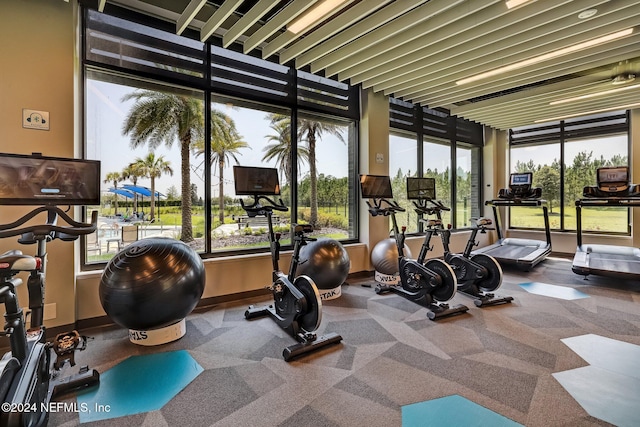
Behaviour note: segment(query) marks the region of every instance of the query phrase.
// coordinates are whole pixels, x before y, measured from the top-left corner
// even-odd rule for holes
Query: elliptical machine
[[[421,217],[425,215],[435,215],[436,219],[420,219],[426,226],[425,238],[418,258],[424,259],[429,251],[433,249],[430,243],[432,236],[440,236],[444,252],[444,261],[452,268],[456,275],[459,291],[473,298],[474,304],[478,307],[508,303],[514,300],[512,296],[497,296],[492,293],[502,285],[503,273],[499,263],[491,256],[484,254],[471,255],[472,248],[478,245],[476,239],[478,232],[485,234],[492,222],[489,218],[472,218],[472,229],[463,253],[459,254],[450,252],[450,225],[445,229],[442,220],[442,212],[451,210],[435,199],[435,180],[431,178],[407,178],[407,197],[413,201],[416,213]]]
[[[19,236],[18,242],[22,244],[38,244],[35,256],[25,255],[19,250],[12,250],[0,255],[0,300],[6,307],[4,335],[9,337],[11,351],[5,354],[0,361],[0,401],[8,405],[9,410],[0,411],[0,426],[45,426],[48,421],[47,409],[50,401],[58,395],[99,384],[99,373],[83,365],[77,374],[64,378],[58,378],[59,371],[68,362],[71,366],[75,366],[74,351],[86,349],[86,337],[80,336],[77,331],[58,334],[53,342],[47,344],[43,325],[45,278],[45,268],[47,260],[46,243],[56,239],[73,242],[80,236],[95,232],[98,212],[93,210],[91,223],[76,222],[56,206],[44,206],[35,209],[13,223],[0,225],[0,238]],[[30,329],[26,329],[25,315],[17,300],[16,287],[22,283],[22,279],[15,277],[19,272],[28,272],[27,286],[29,295]],[[47,215],[47,223],[39,225],[25,225],[28,221],[42,213]],[[58,218],[62,218],[68,226],[57,225]],[[56,360],[51,364],[51,349],[56,353]]]
[[[273,211],[289,211],[280,198],[277,202],[267,196],[280,195],[277,170],[272,168],[265,168],[234,166],[235,187],[236,195],[247,195],[253,197],[253,204],[247,205],[240,199],[243,208],[249,217],[266,216],[268,225],[268,231],[273,268],[272,283],[268,288],[272,293],[274,301],[273,305],[261,306],[250,306],[245,312],[245,316],[248,320],[267,315],[271,317],[278,325],[299,342],[283,349],[283,360],[289,361],[332,344],[337,344],[343,339],[337,333],[331,333],[318,337],[315,331],[320,327],[322,316],[322,303],[317,287],[312,279],[306,275],[296,276],[300,249],[307,241],[316,240],[304,235],[314,229],[309,225],[293,225],[293,253],[288,275],[281,271],[279,267],[280,240],[281,234],[274,232],[272,221]]]
[[[362,197],[372,199],[372,203],[367,202],[371,216],[390,216],[392,221],[392,229],[398,252],[399,268],[401,287],[381,284],[377,284],[375,290],[377,294],[392,292],[429,309],[427,317],[431,320],[468,312],[468,307],[460,304],[452,307],[447,304],[455,295],[457,286],[455,274],[449,265],[439,259],[432,259],[425,261],[423,256],[415,260],[406,258],[404,254],[404,244],[406,227],[398,228],[395,212],[402,212],[406,210],[392,200],[393,195],[389,176],[365,175],[360,175]]]

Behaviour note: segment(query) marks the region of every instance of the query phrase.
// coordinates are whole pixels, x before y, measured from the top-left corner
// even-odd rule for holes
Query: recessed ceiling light
[[[598,10],[594,8],[593,8],[582,11],[578,14],[578,18],[581,19],[587,19],[597,14]]]

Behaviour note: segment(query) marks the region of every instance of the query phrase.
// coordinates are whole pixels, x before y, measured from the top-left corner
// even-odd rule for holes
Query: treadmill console
[[[627,166],[618,166],[616,167],[606,167],[598,168],[596,173],[597,185],[584,187],[583,194],[586,197],[598,197],[602,198],[611,197],[620,197],[637,196],[635,186],[629,183],[629,170]]]
[[[532,172],[525,172],[521,173],[510,173],[509,188],[499,190],[498,197],[502,199],[535,199],[541,197],[541,188],[532,188],[533,174]]]

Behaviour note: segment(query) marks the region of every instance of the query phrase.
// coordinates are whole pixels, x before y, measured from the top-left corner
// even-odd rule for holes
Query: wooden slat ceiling
[[[220,37],[224,47],[238,42],[246,53],[258,51],[260,56],[353,84],[431,108],[441,107],[460,117],[499,129],[506,129],[596,112],[640,107],[640,3],[636,0],[531,0],[509,10],[504,0],[347,0],[331,15],[318,24],[298,34],[287,31],[287,26],[325,0],[107,0],[107,5],[114,4],[175,22],[177,34],[188,27],[198,30],[203,40]],[[537,57],[549,54],[548,59],[514,68],[461,85],[460,80]],[[589,47],[576,48],[583,43],[622,31],[630,29],[630,34]],[[590,9],[597,12],[591,17],[580,17]],[[635,81],[629,81],[630,74],[639,76]],[[576,97],[580,98],[566,102],[554,103]],[[613,80],[626,80],[617,85]],[[559,55],[561,48],[569,51]]]

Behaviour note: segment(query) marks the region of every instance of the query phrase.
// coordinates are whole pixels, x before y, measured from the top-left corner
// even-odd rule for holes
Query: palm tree
[[[131,135],[131,144],[134,148],[147,143],[152,150],[164,143],[168,147],[172,146],[175,140],[180,141],[181,165],[182,227],[181,240],[185,242],[193,241],[191,198],[190,165],[190,150],[192,144],[204,139],[204,113],[202,101],[196,98],[182,95],[146,90],[141,90],[123,96],[123,101],[136,100],[123,124],[123,135]]]
[[[123,169],[121,175],[123,180],[127,179],[131,180],[133,185],[136,186],[139,177],[145,176],[144,172],[139,167],[137,163],[131,163]],[[137,198],[137,194],[134,198],[134,209],[133,207],[134,214],[138,214]]]
[[[108,173],[107,173],[105,178],[104,183],[109,183],[113,185],[114,189],[117,189],[117,186],[119,182],[123,180],[122,174],[119,172],[110,172]],[[117,215],[118,203],[118,194],[114,192],[114,215]]]
[[[151,182],[151,198],[150,219],[152,222],[155,218],[155,179],[160,177],[164,174],[168,174],[173,175],[173,171],[170,166],[170,162],[166,161],[163,156],[156,157],[153,152],[149,152],[145,158],[136,158],[134,162],[131,165],[139,171],[144,176],[150,178]]]
[[[268,118],[270,119],[271,123],[270,127],[275,131],[275,135],[266,135],[267,140],[274,143],[266,145],[263,149],[265,153],[262,160],[267,161],[275,160],[281,173],[284,174],[287,183],[291,185],[292,179],[292,165],[294,152],[291,141],[291,129],[289,117],[277,114],[269,114]],[[309,159],[309,151],[307,147],[299,145],[296,157],[299,171],[301,165]]]
[[[316,162],[316,146],[317,142],[325,133],[335,135],[341,142],[345,142],[342,133],[342,128],[335,124],[307,119],[298,119],[297,138],[299,142],[306,142],[307,158],[309,164],[310,180],[310,223],[313,227],[317,227],[318,219],[317,173]],[[286,115],[274,114],[272,117],[272,124],[285,123],[290,122],[290,118]]]
[[[235,126],[235,122],[227,115],[219,111],[212,109],[211,120],[211,166],[217,165],[219,174],[219,221],[224,224],[224,168],[228,163],[231,158],[238,164],[237,154],[240,149],[250,147],[241,137]],[[195,145],[195,150],[196,155],[204,155],[204,141],[198,141]]]

